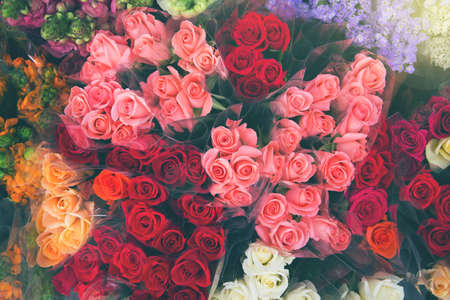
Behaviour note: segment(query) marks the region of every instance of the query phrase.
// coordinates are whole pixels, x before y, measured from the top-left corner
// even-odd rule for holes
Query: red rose
[[[186,154],[182,151],[173,146],[172,148],[165,151],[156,156],[152,161],[152,166],[153,172],[156,178],[162,182],[170,185],[177,186],[183,186],[186,180],[184,168],[184,164],[186,160]]]
[[[437,110],[432,112],[429,118],[429,127],[432,134],[434,138],[441,139],[450,136],[450,104],[441,107]]]
[[[119,232],[107,226],[102,226],[94,230],[93,236],[99,250],[101,258],[104,263],[111,263],[113,259],[115,252],[119,250],[123,243],[123,238]]]
[[[231,34],[236,43],[241,46],[245,46],[253,49],[258,48],[262,49],[266,49],[268,45],[266,37],[267,39],[266,29],[264,25],[264,16],[255,12],[249,12],[236,22],[236,23]]]
[[[255,69],[256,76],[265,84],[271,88],[278,88],[284,85],[285,82],[284,79],[286,72],[283,72],[282,66],[277,60],[273,59],[261,59],[256,62]]]
[[[257,60],[263,57],[261,52],[256,50],[245,47],[237,47],[232,50],[226,57],[224,61],[225,67],[232,73],[243,75],[248,75],[253,73]]]
[[[264,17],[264,24],[266,29],[267,35],[267,40],[270,48],[284,52],[287,48],[290,41],[290,33],[288,25],[284,22],[280,20],[277,16],[271,14]]]
[[[161,203],[166,201],[168,196],[168,192],[166,188],[160,184],[155,180],[149,177],[145,176],[139,176],[131,179],[128,188],[128,194],[130,199],[136,201],[143,201],[152,206],[157,205]]]
[[[262,81],[262,80],[255,76],[251,75],[248,76],[231,78],[234,87],[239,95],[250,100],[258,100],[265,97],[269,92],[269,86]]]
[[[110,271],[114,275],[118,273],[123,277],[127,279],[132,283],[139,283],[142,279],[143,272],[146,259],[146,256],[143,250],[133,245],[134,244],[127,243],[114,255],[113,262],[111,266]]]
[[[380,152],[389,151],[390,149],[390,144],[391,140],[388,132],[389,132],[388,124],[385,119],[386,118],[384,118],[380,121],[382,125],[381,127],[378,131],[378,133],[373,145],[372,146],[371,151],[375,152],[376,153]]]
[[[389,152],[381,152],[371,151],[362,162],[358,164],[357,168],[356,177],[356,187],[359,189],[366,187],[380,187],[386,190],[390,185],[392,181],[393,177],[391,170],[392,167],[391,156]]]
[[[213,261],[218,259],[224,255],[225,251],[224,245],[225,241],[225,237],[224,233],[223,228],[219,227],[208,227],[205,226],[201,227],[197,227],[192,234],[188,242],[188,246],[192,248],[198,248],[201,252],[208,260]]]
[[[424,209],[428,207],[439,195],[440,189],[438,182],[434,179],[430,173],[424,172],[417,175],[408,185],[401,188],[399,195],[401,200],[410,201],[412,205],[418,209]]]
[[[194,287],[172,286],[168,291],[168,300],[187,300],[185,299],[194,300],[206,300],[207,298],[207,292],[205,289],[201,289]]]
[[[78,298],[81,300],[104,299],[108,299],[112,296],[114,299],[120,292],[121,287],[116,281],[108,280],[104,273],[100,273],[98,277],[92,282],[88,284],[79,283],[74,290],[74,291],[78,292]]]
[[[121,203],[125,216],[126,226],[127,232],[143,243],[148,243],[154,238],[163,230],[167,227],[168,221],[163,213],[158,212],[153,209],[148,207],[146,203],[142,202],[135,202],[131,200],[128,200]]]
[[[162,296],[167,288],[169,280],[170,268],[170,262],[162,257],[154,256],[148,257],[145,265],[142,279],[151,296],[157,298]]]
[[[146,300],[151,299],[151,296],[147,289],[133,289],[132,295],[129,298],[129,300]]]
[[[136,172],[142,168],[141,163],[139,159],[134,157],[130,152],[130,149],[125,147],[116,147],[107,153],[105,162],[107,167],[122,171]]]
[[[177,253],[183,250],[186,242],[185,238],[183,234],[179,229],[175,228],[166,228],[153,242],[152,240],[151,246],[161,252],[168,255]]]
[[[177,285],[193,287],[199,286],[200,287],[208,287],[211,283],[210,276],[210,272],[207,259],[202,255],[199,249],[190,249],[185,252],[176,260],[174,265],[171,271],[171,278],[173,282]]]
[[[187,152],[186,169],[186,174],[189,181],[193,184],[198,186],[203,184],[206,181],[207,177],[206,173],[201,163],[201,153],[194,147],[186,147]]]
[[[93,281],[95,277],[99,274],[101,262],[99,252],[97,247],[90,244],[87,244],[76,253],[73,258],[72,265],[73,270],[78,281],[81,281],[86,283]]]
[[[424,154],[427,141],[426,138],[426,130],[419,130],[416,125],[405,120],[398,120],[391,125],[391,129],[392,133],[394,148],[400,150],[399,156],[403,152],[415,159],[421,162],[424,158]]]
[[[57,129],[57,139],[58,145],[62,155],[69,160],[78,163],[84,164],[97,165],[98,163],[97,151],[93,151],[84,149],[76,145],[64,125],[60,124]]]
[[[436,214],[438,218],[442,223],[446,223],[450,225],[450,185],[445,185],[441,187],[439,196],[435,199],[435,208]]]
[[[347,224],[354,234],[363,234],[363,230],[379,222],[384,216],[388,210],[387,201],[387,193],[382,189],[366,188],[353,194],[352,195],[349,200],[350,207],[347,216]]]
[[[432,253],[437,256],[443,257],[447,256],[450,252],[450,224],[442,224],[437,220],[433,219],[429,219],[425,225],[419,227],[418,232],[426,242]]]
[[[69,296],[71,292],[72,288],[76,287],[77,281],[77,280],[71,266],[67,265],[65,265],[63,269],[54,276],[53,275],[52,282],[54,287],[56,291],[57,292],[65,296]]]
[[[199,226],[203,225],[207,225],[211,223],[217,219],[219,211],[216,211],[220,208],[213,207],[211,202],[199,195],[186,194],[177,199],[177,205],[181,210],[185,218],[195,225]]]

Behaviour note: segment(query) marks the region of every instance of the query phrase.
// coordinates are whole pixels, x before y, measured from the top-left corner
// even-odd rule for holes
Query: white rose
[[[435,139],[431,139],[426,146],[425,154],[430,167],[433,171],[437,171],[445,169],[450,165],[450,137],[439,140]]]
[[[364,276],[359,284],[359,293],[362,300],[404,300],[404,291],[403,287],[398,285],[401,279],[393,275],[389,275],[379,273],[370,278],[365,278]]]
[[[289,270],[283,269],[277,272],[271,273],[264,273],[259,275],[251,276],[245,275],[245,280],[252,293],[258,297],[262,300],[277,299],[284,293],[288,286],[288,280]]]
[[[252,299],[257,300],[256,296],[252,292],[247,285],[245,281],[241,280],[237,280],[230,282],[226,282],[223,284],[223,288],[212,297],[212,300],[248,300]]]
[[[273,248],[266,246],[259,242],[249,244],[249,248],[245,251],[246,257],[243,262],[242,266],[245,273],[250,276],[258,275],[264,273],[272,272],[276,272],[283,269],[286,264],[290,264],[293,259],[292,255],[287,257],[280,254],[279,251]]]
[[[317,290],[313,283],[309,281],[304,281],[300,283],[299,283],[297,287],[294,289],[288,292],[283,299],[286,300],[320,300],[321,298],[319,294],[318,295]]]
[[[352,291],[349,290],[347,285],[345,284],[340,287],[339,292],[341,295],[339,299],[340,300],[361,300],[361,297],[356,292]]]

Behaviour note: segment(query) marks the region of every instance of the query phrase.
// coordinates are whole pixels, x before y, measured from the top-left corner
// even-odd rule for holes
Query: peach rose
[[[348,82],[355,81],[359,81],[368,93],[372,94],[377,92],[382,93],[384,90],[385,86],[386,70],[383,64],[380,60],[371,58],[361,53],[360,53],[355,56],[355,61],[351,64],[352,70],[345,76],[344,81],[344,85]]]
[[[237,151],[241,145],[239,135],[239,131],[235,129],[231,130],[223,126],[212,128],[211,133],[211,139],[213,147],[219,149],[220,153],[225,155],[229,155]]]
[[[66,164],[61,155],[56,153],[48,153],[44,155],[42,163],[42,172],[43,178],[41,183],[43,187],[49,190],[57,190],[61,187],[71,186],[77,184],[79,177],[76,171]]]
[[[272,141],[263,148],[261,150],[262,153],[260,161],[261,167],[261,175],[269,178],[271,183],[274,184],[278,183],[280,181],[283,174],[283,170],[285,165],[285,157],[279,153],[279,143],[276,141]]]
[[[303,248],[307,244],[309,240],[309,236],[308,227],[304,222],[294,222],[284,221],[279,223],[273,228],[269,228],[262,225],[257,225],[255,229],[258,235],[263,241],[280,249],[287,251],[292,251],[297,250]]]
[[[41,267],[45,268],[49,267],[54,266],[63,261],[66,256],[61,250],[58,243],[60,232],[62,231],[62,227],[54,228],[50,230],[46,231],[42,233],[36,238],[36,242],[39,247],[39,251],[36,258],[36,263]]]
[[[252,196],[245,187],[233,186],[233,187],[225,191],[221,197],[217,199],[218,201],[222,202],[229,207],[243,207],[248,206],[252,204],[254,200]]]
[[[286,162],[283,171],[282,180],[284,181],[300,183],[306,182],[315,174],[317,167],[313,165],[314,161],[313,157],[307,154],[301,153],[290,153],[286,158]]]
[[[89,236],[90,231],[91,227],[91,213],[86,210],[82,210],[75,214],[70,214],[65,217],[64,227],[60,233],[58,239],[58,244],[61,252],[68,254],[73,254],[77,252],[86,242]]]
[[[202,155],[202,165],[206,172],[213,182],[223,185],[230,183],[233,179],[233,170],[230,165],[229,161],[223,158],[218,157],[219,155],[219,150],[214,148],[207,151],[207,152]]]
[[[246,187],[251,185],[257,182],[260,176],[259,171],[258,163],[256,161],[257,158],[261,156],[261,151],[253,147],[247,146],[241,146],[238,150],[232,154],[230,162],[231,167],[234,173],[234,183],[238,185]]]
[[[171,55],[168,45],[162,42],[157,42],[154,37],[148,34],[145,34],[138,37],[134,42],[132,52],[136,56],[138,61],[154,65],[159,66],[161,62],[165,61],[169,59]]]
[[[152,74],[152,82],[153,92],[159,97],[167,99],[170,98],[174,98],[180,92],[182,88],[181,83],[181,78],[177,71],[170,66],[169,71],[172,73],[169,75],[165,75],[161,76],[158,71]]]
[[[190,104],[193,109],[201,109],[200,116],[206,116],[211,110],[213,104],[211,94],[207,90],[205,77],[202,73],[196,72],[187,75],[181,80],[182,91],[188,100]],[[177,100],[180,95],[180,93],[177,97]]]
[[[288,209],[289,213],[302,216],[308,217],[312,217],[317,215],[319,211],[319,207],[322,202],[321,197],[322,193],[321,189],[315,186],[309,185],[305,187],[301,187],[295,186],[289,190],[286,194]]]
[[[101,140],[106,140],[110,139],[113,131],[113,123],[110,116],[108,114],[102,113],[99,111],[91,111],[85,115],[81,123],[81,127],[84,134],[88,137],[92,139]]]
[[[339,77],[329,74],[319,74],[316,78],[306,84],[305,91],[309,92],[314,99],[310,109],[316,109],[322,111],[326,111],[330,110],[330,105],[331,101],[335,99],[339,93],[340,88]]]
[[[354,178],[355,168],[349,157],[346,153],[337,151],[333,153],[326,152],[322,151],[316,151],[315,154],[319,163],[318,172],[320,178],[325,181],[325,189],[332,191],[344,191],[351,183]]]
[[[51,193],[47,193],[44,200],[42,204],[42,209],[47,213],[56,218],[60,219],[68,213],[77,212],[80,208],[81,202],[81,198],[77,191],[69,188],[56,194]]]
[[[116,89],[113,94],[114,98],[114,103],[111,109],[111,117],[113,121],[120,120],[123,124],[145,128],[149,128],[152,126],[153,114],[145,101],[145,99],[137,95],[135,92],[128,89],[122,90]]]
[[[432,269],[422,270],[424,277],[425,284],[428,290],[430,290],[433,295],[437,297],[445,300],[450,298],[450,269],[448,266],[448,262],[444,261],[441,261],[434,265]]]
[[[127,44],[126,38],[119,36],[115,36],[109,32],[101,30],[96,33],[96,34],[90,43],[88,44],[87,49],[89,51],[91,60],[97,63],[98,62],[102,64],[107,68],[116,70],[122,65],[126,66],[130,65],[131,61],[131,51]]]
[[[167,39],[166,30],[164,24],[160,21],[156,20],[152,14],[147,14],[142,11],[135,10],[127,13],[121,16],[121,21],[123,22],[123,26],[128,37],[129,37],[133,40],[137,39],[144,34],[148,34],[155,38],[155,40],[159,42]]]
[[[308,92],[300,89],[296,87],[289,87],[285,92],[278,97],[275,101],[271,102],[270,106],[273,113],[280,116],[284,118],[290,118],[302,115],[304,111],[308,110],[313,102],[313,96]]]
[[[108,81],[110,82],[100,80],[96,80],[91,82],[88,86],[85,87],[85,91],[87,94],[88,103],[93,110],[106,110],[108,113],[108,109],[112,106],[114,101],[113,98],[113,92],[117,89],[121,88],[120,84],[114,81]]]
[[[178,32],[176,32],[172,38],[172,44],[174,53],[182,59],[185,60],[190,61],[197,50],[206,43],[206,34],[204,30],[199,26],[195,26],[189,21],[183,21]]]
[[[344,251],[349,245],[351,241],[351,233],[345,225],[338,221],[334,219],[328,217],[322,216],[315,216],[311,218],[305,219],[308,225],[311,239],[318,241],[322,241],[328,243],[334,251],[339,252]]]
[[[301,128],[294,121],[287,119],[282,119],[278,121],[272,132],[273,140],[278,141],[280,147],[280,151],[284,154],[289,154],[296,150],[302,138]]]
[[[255,131],[251,128],[247,128],[247,124],[245,123],[241,124],[242,120],[232,121],[234,120],[228,119],[226,121],[226,126],[233,130],[237,128],[241,142],[241,144],[248,146],[255,147],[257,147],[257,135]]]
[[[120,123],[118,125],[117,123],[111,137],[111,143],[115,145],[129,145],[131,142],[136,140],[138,136],[137,135],[137,129],[133,126],[127,125]]]
[[[271,193],[264,196],[262,202],[261,209],[257,218],[257,223],[269,228],[275,226],[279,223],[288,220],[288,204],[285,196],[277,193]]]
[[[335,126],[335,122],[332,116],[324,114],[322,111],[316,110],[310,110],[304,114],[301,118],[299,123],[302,133],[305,137],[310,136],[314,136],[319,135],[322,137],[331,134],[333,131]]]
[[[344,118],[337,127],[337,131],[342,135],[351,132],[359,132],[366,126],[375,125],[378,121],[381,114],[383,104],[383,100],[377,96],[373,95],[369,95],[367,97],[361,96],[353,98],[349,104],[346,114]]]
[[[347,82],[342,88],[335,102],[334,103],[334,107],[339,111],[346,111],[349,104],[352,99],[358,96],[364,96],[366,95],[366,91],[362,85],[361,82],[357,81],[350,81],[352,82]]]
[[[80,123],[82,119],[91,109],[88,99],[88,95],[86,91],[74,85],[71,90],[69,98],[68,103],[64,110],[65,115],[71,118],[76,122]]]
[[[336,145],[336,150],[342,152],[347,153],[350,158],[353,162],[358,162],[364,159],[367,155],[366,147],[367,139],[366,141],[367,135],[362,133],[348,133],[343,136],[334,138],[334,142],[337,146]]]

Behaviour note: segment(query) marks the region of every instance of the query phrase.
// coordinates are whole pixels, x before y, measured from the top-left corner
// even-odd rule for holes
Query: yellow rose
[[[430,290],[433,295],[443,300],[450,300],[450,270],[447,265],[446,266],[444,262],[440,262],[435,265],[432,269],[423,271],[425,279],[425,283],[426,287]]]
[[[450,137],[439,140],[435,139],[431,139],[427,144],[425,154],[431,169],[434,171],[438,171],[446,169],[450,164]]]

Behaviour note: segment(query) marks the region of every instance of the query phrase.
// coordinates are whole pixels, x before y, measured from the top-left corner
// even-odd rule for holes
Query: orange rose
[[[11,285],[8,282],[4,281],[0,281],[0,299],[4,299],[6,300],[11,298],[13,294],[13,289]]]
[[[127,189],[129,181],[129,178],[122,174],[117,172],[113,172],[109,170],[103,170],[94,180],[93,187],[94,191],[98,197],[106,201],[113,201],[125,198],[127,195]]]
[[[367,228],[366,238],[373,252],[382,256],[388,259],[391,259],[396,256],[399,246],[398,236],[397,229],[395,223],[386,221],[374,225]]]
[[[58,242],[59,236],[62,230],[62,226],[51,230],[46,231],[39,235],[36,240],[37,243],[40,248],[36,258],[36,262],[39,266],[44,267],[50,267],[55,265],[62,261],[65,257],[65,254],[61,252]]]
[[[79,179],[76,171],[71,168],[70,166],[65,163],[61,155],[56,153],[49,153],[44,156],[42,166],[42,173],[43,177],[42,182],[42,186],[49,190],[53,190],[61,188],[59,187],[70,186],[75,185]]]

